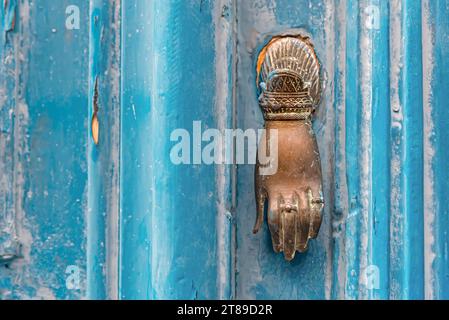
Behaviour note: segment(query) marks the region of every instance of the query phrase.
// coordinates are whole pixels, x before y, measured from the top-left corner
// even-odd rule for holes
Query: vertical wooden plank
[[[9,75],[14,82],[14,89],[7,93],[12,102],[12,118],[14,122],[14,162],[13,177],[14,207],[18,240],[21,245],[20,258],[15,260],[8,266],[0,265],[0,294],[2,299],[48,298],[77,299],[85,296],[86,242],[85,231],[86,185],[87,176],[86,165],[86,127],[87,89],[86,84],[88,31],[87,26],[88,7],[85,1],[54,1],[46,0],[38,2],[21,0],[7,2],[15,5],[15,23],[9,26],[11,30],[2,34],[14,45],[14,53],[8,53],[9,59],[15,66]],[[70,30],[66,28],[66,8],[70,5],[76,5],[80,10],[80,29]],[[80,283],[72,282],[71,276],[79,276]],[[66,270],[74,270],[76,274],[67,274]]]
[[[215,76],[214,120],[217,130],[226,136],[226,132],[231,129],[236,129],[236,104],[237,40],[236,34],[237,20],[237,0],[219,0],[214,2],[212,15],[214,28]],[[235,244],[236,231],[235,218],[236,196],[236,177],[237,167],[235,163],[228,163],[225,158],[223,163],[215,165],[215,186],[217,194],[215,223],[217,230],[216,238],[217,254],[217,277],[216,281],[217,291],[216,299],[235,299]],[[225,141],[222,155],[224,159],[227,153],[232,154],[235,148],[230,141]]]
[[[435,262],[437,258],[436,249],[437,230],[436,229],[436,219],[438,215],[436,206],[435,173],[433,166],[435,154],[435,133],[433,95],[434,86],[437,85],[434,81],[435,65],[434,66],[435,42],[435,23],[432,15],[430,1],[424,0],[422,7],[422,25],[423,47],[423,110],[424,124],[423,122],[424,139],[423,143],[424,155],[423,159],[424,163],[424,226],[425,237],[424,239],[425,263],[424,268],[425,298],[430,300],[435,299],[440,296],[438,290],[438,269]]]
[[[449,2],[445,0],[424,1],[423,10],[423,38],[424,52],[423,56],[424,62],[424,87],[425,145],[424,154],[426,162],[425,188],[426,250],[426,299],[449,299],[449,277],[447,269],[449,262],[448,248],[449,244],[449,206],[447,202],[449,195],[449,173],[447,161],[449,154],[447,131],[449,127],[449,111],[447,107],[447,93],[449,89],[449,80],[447,76],[449,48],[448,38],[449,34]]]
[[[404,110],[404,135],[405,147],[403,160],[404,172],[403,182],[405,226],[406,237],[404,241],[404,276],[405,280],[404,293],[404,298],[413,299],[424,299],[424,258],[423,191],[423,116],[422,103],[423,99],[422,90],[422,42],[421,19],[421,1],[407,1],[403,2],[404,66],[402,77],[402,103]]]
[[[401,64],[403,52],[401,43],[402,35],[401,15],[402,5],[401,0],[393,0],[390,6],[390,40],[391,46],[390,53],[390,81],[391,85],[390,90],[391,116],[391,162],[390,166],[391,176],[391,201],[390,226],[390,297],[394,299],[400,299],[401,296],[402,280],[401,274],[403,266],[402,254],[403,248],[402,244],[403,232],[403,207],[401,187],[401,178],[402,172],[401,157],[403,146],[402,136],[403,124],[403,112],[400,100],[400,86]]]
[[[213,128],[221,131],[232,124],[232,28],[234,19],[232,1],[166,1],[147,3],[137,6],[132,2],[124,2],[123,42],[123,76],[122,85],[124,89],[122,107],[121,220],[121,298],[190,299],[229,298],[232,290],[231,255],[231,188],[229,168],[205,164],[201,160],[201,148],[207,141],[202,142],[201,129]],[[172,147],[179,142],[177,136],[173,142],[171,136],[175,129],[188,134],[189,163],[177,165],[170,157]]]
[[[423,156],[423,111],[422,106],[423,96],[422,65],[421,2],[403,1],[393,3],[392,42],[398,43],[393,48],[391,65],[395,67],[392,71],[392,139],[393,143],[392,156],[392,184],[391,249],[391,297],[397,299],[419,299],[424,297],[424,234],[423,171],[424,167]]]
[[[371,44],[371,84],[370,88],[371,126],[371,179],[368,229],[368,262],[364,277],[367,294],[367,298],[374,299],[389,299],[389,250],[390,177],[389,165],[390,161],[390,109],[389,52],[390,48],[389,43],[390,30],[389,17],[389,2],[375,0],[367,2],[364,8],[365,14],[365,26],[369,35]],[[373,278],[369,280],[371,272]]]
[[[389,206],[390,201],[389,158],[390,115],[389,102],[389,65],[385,63],[389,55],[389,10],[388,3],[377,1],[362,1],[355,4],[348,0],[346,11],[346,69],[345,82],[346,96],[345,150],[348,204],[348,211],[345,228],[346,236],[344,244],[345,250],[346,285],[343,297],[350,299],[386,299],[389,295]]]
[[[335,155],[334,176],[333,196],[332,221],[332,235],[333,239],[332,254],[332,294],[330,298],[335,299],[341,299],[345,297],[346,272],[345,245],[346,240],[345,233],[346,230],[345,223],[347,217],[348,209],[346,170],[346,128],[345,124],[346,114],[346,18],[347,10],[346,0],[337,0],[335,3],[335,18],[334,22],[335,34],[335,71],[333,76],[334,84],[335,135],[334,154]]]
[[[423,133],[422,88],[422,59],[421,14],[421,2],[403,1],[402,18],[403,42],[403,67],[401,77],[401,88],[400,97],[404,115],[403,128],[403,146],[402,163],[403,169],[402,184],[404,224],[403,253],[403,268],[402,275],[403,279],[402,298],[407,299],[422,299],[424,295],[424,253],[423,246],[424,242],[423,209]]]
[[[202,145],[193,127],[195,121],[200,120],[202,128],[217,128],[217,118],[222,110],[215,110],[217,88],[215,64],[217,56],[214,49],[215,37],[219,32],[214,26],[215,19],[224,19],[222,2],[208,1],[199,1],[182,2],[171,1],[156,4],[154,15],[159,21],[155,22],[154,55],[156,64],[153,71],[157,88],[152,97],[155,108],[153,112],[153,135],[163,137],[154,141],[153,150],[154,182],[153,229],[153,264],[154,298],[185,298],[192,299],[215,298],[229,295],[218,290],[216,278],[228,274],[218,275],[220,258],[217,243],[218,230],[217,214],[224,214],[228,209],[217,191],[216,172],[214,166],[200,164],[198,151]],[[171,133],[177,129],[185,129],[190,133],[192,152],[191,165],[175,166],[169,156],[172,145],[169,141]]]
[[[359,278],[360,272],[359,267],[360,251],[359,253],[360,239],[360,219],[361,215],[360,190],[360,179],[359,175],[360,169],[358,154],[360,147],[360,107],[361,103],[359,83],[359,57],[360,53],[359,48],[359,7],[352,1],[347,1],[346,32],[346,120],[346,165],[348,200],[348,213],[346,221],[346,240],[345,244],[346,266],[346,274],[345,297],[351,299],[357,299],[359,288]]]
[[[0,81],[0,168],[1,175],[0,178],[0,264],[8,263],[12,260],[17,258],[20,253],[19,242],[17,241],[16,218],[14,203],[14,109],[16,102],[16,95],[15,97],[17,59],[16,53],[19,49],[16,41],[15,22],[17,11],[17,5],[16,1],[12,1],[0,6]]]
[[[268,229],[265,225],[259,234],[253,235],[251,231],[256,215],[254,192],[254,165],[238,165],[237,222],[237,244],[236,263],[237,269],[236,282],[237,298],[244,299],[322,299],[329,297],[331,288],[330,279],[331,258],[330,245],[330,212],[333,206],[330,197],[330,189],[332,185],[332,167],[324,166],[324,191],[327,204],[322,229],[317,240],[311,241],[309,251],[305,254],[300,254],[290,263],[286,262],[283,256],[273,252]],[[237,103],[238,125],[241,130],[262,128],[263,124],[262,116],[257,102],[255,64],[259,51],[274,34],[299,32],[310,35],[323,68],[323,74],[333,75],[333,33],[326,34],[322,24],[331,26],[333,22],[332,10],[333,4],[322,1],[238,1],[238,60]],[[325,91],[315,124],[321,155],[324,163],[331,163],[333,156],[333,146],[332,142],[333,132],[332,83],[327,82]],[[328,120],[330,125],[323,126]]]
[[[118,225],[119,187],[118,183],[119,161],[119,135],[120,123],[119,119],[120,99],[120,2],[113,0],[91,0],[90,5],[89,75],[88,80],[89,85],[88,126],[88,131],[85,137],[88,142],[88,195],[87,218],[87,296],[91,299],[117,298],[118,266]],[[91,127],[98,127],[98,136]]]
[[[151,95],[153,91],[153,69],[154,61],[152,49],[153,45],[154,2],[133,1],[123,0],[122,5],[122,42],[121,85],[122,89],[121,98],[121,112],[120,175],[120,283],[119,294],[121,299],[147,299],[152,297],[151,268],[152,226],[151,222],[154,190],[153,185],[152,145],[159,135],[153,136],[151,129],[151,114],[153,107],[151,100]]]

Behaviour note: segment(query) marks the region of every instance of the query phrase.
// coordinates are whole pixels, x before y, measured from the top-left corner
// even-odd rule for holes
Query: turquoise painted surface
[[[22,0],[17,1],[6,1],[6,10],[1,4],[2,16],[2,70],[8,70],[1,73],[1,104],[2,121],[7,120],[11,125],[8,130],[10,149],[1,152],[11,152],[7,164],[12,168],[2,174],[12,175],[11,199],[5,204],[12,207],[15,224],[14,234],[21,246],[17,259],[0,266],[0,299],[37,298],[78,299],[85,296],[85,283],[82,278],[86,270],[86,218],[86,193],[87,171],[86,151],[87,63],[88,29],[70,31],[65,28],[65,8],[70,4],[77,4],[81,12],[82,24],[86,25],[88,8],[85,1],[46,1],[34,2]],[[67,289],[66,282],[68,275],[66,271],[68,266],[74,266],[79,271],[81,282],[73,290]],[[3,220],[3,210],[0,219]]]
[[[449,206],[446,200],[449,195],[448,163],[449,147],[447,136],[447,130],[449,123],[446,93],[449,88],[449,80],[444,70],[448,70],[449,34],[449,1],[428,1],[429,16],[428,20],[432,44],[430,54],[432,58],[429,64],[429,70],[433,76],[428,78],[431,90],[429,94],[430,114],[429,114],[431,129],[428,139],[432,150],[429,162],[432,192],[431,196],[425,200],[430,204],[430,211],[434,213],[434,219],[430,230],[434,236],[430,244],[435,254],[432,261],[430,274],[428,278],[428,286],[433,298],[444,299],[449,299],[449,275],[448,271],[449,257],[447,249],[449,241],[448,233],[449,223]]]
[[[19,245],[16,239],[16,232],[14,200],[14,122],[12,111],[16,100],[7,93],[14,92],[16,83],[14,73],[16,66],[16,59],[14,59],[14,45],[11,40],[12,36],[11,32],[15,26],[16,3],[12,2],[0,10],[0,32],[2,36],[0,50],[0,59],[5,62],[0,65],[1,80],[0,103],[1,107],[0,112],[0,147],[2,151],[0,161],[1,180],[0,199],[1,206],[0,221],[0,261],[7,262],[16,257],[19,253]]]
[[[153,140],[152,154],[153,158],[153,210],[152,225],[153,235],[152,276],[153,298],[172,298],[197,299],[229,297],[231,293],[221,291],[227,289],[219,285],[220,277],[228,277],[230,271],[220,268],[220,259],[228,259],[222,256],[217,245],[220,235],[218,231],[221,223],[227,223],[227,218],[222,222],[217,221],[219,214],[224,215],[226,208],[225,195],[218,191],[219,186],[226,177],[216,177],[217,167],[198,163],[192,152],[192,165],[174,165],[170,159],[170,150],[174,143],[166,143],[174,129],[186,129],[194,140],[193,121],[201,121],[202,128],[219,128],[219,112],[226,112],[226,106],[217,106],[218,85],[216,79],[216,63],[215,38],[218,34],[214,20],[220,19],[221,7],[217,10],[215,1],[174,1],[167,3],[156,3],[153,13],[154,33],[153,39],[155,63],[153,71],[154,82],[152,124],[152,136],[157,138]],[[192,142],[193,150],[202,147],[196,142]]]
[[[343,242],[343,251],[346,258],[343,262],[344,273],[344,277],[337,277],[334,281],[343,283],[345,290],[341,293],[351,299],[357,299],[359,294],[360,262],[361,209],[362,211],[360,182],[361,164],[358,157],[362,141],[360,134],[362,105],[361,100],[361,93],[359,81],[360,71],[360,35],[359,26],[361,25],[359,12],[360,8],[352,1],[347,1],[344,8],[346,12],[345,28],[346,32],[346,42],[341,59],[345,59],[345,76],[344,80],[345,92],[345,99],[342,103],[345,109],[344,135],[344,142],[342,147],[345,151],[345,163],[336,166],[336,171],[341,170],[346,177],[344,183],[347,188],[347,193],[345,201],[347,204],[347,211],[343,213],[341,224],[342,232],[338,232],[338,237],[344,237]]]
[[[234,17],[226,17],[227,9],[216,1],[168,1],[137,4],[126,0],[123,4],[122,47],[123,91],[121,121],[121,253],[120,296],[125,299],[205,299],[230,297],[230,262],[229,235],[221,229],[230,230],[228,217],[229,177],[217,175],[216,166],[196,163],[197,159],[190,157],[191,164],[179,165],[173,164],[170,158],[170,150],[179,140],[170,141],[172,132],[177,129],[185,130],[189,135],[192,148],[202,148],[195,142],[194,121],[201,121],[201,129],[225,127],[232,117],[225,117],[231,106],[231,97],[228,80],[217,77],[217,70],[224,66],[224,73],[228,74],[228,56],[223,57],[225,65],[217,64],[218,54],[216,46],[219,41],[227,42],[226,35],[221,35],[221,24]],[[230,97],[218,98],[224,94]]]
[[[90,1],[89,14],[89,62],[88,85],[87,131],[83,136],[88,146],[87,157],[88,176],[86,224],[87,242],[86,255],[87,271],[86,275],[87,285],[87,298],[94,299],[116,298],[118,294],[119,212],[119,175],[120,141],[120,88],[121,52],[120,48],[121,36],[121,9],[119,1],[109,0]],[[95,143],[92,130],[92,120],[95,114],[97,118],[99,129],[97,144]]]
[[[367,0],[360,1],[256,0],[130,1],[126,0],[52,1],[8,0],[0,9],[0,298],[119,299],[389,299],[449,298],[448,216],[448,141],[446,132],[449,118],[445,96],[449,89],[447,77],[449,1]],[[272,252],[267,226],[258,236],[251,233],[255,215],[253,165],[172,164],[169,153],[177,141],[169,140],[174,129],[184,129],[194,140],[194,121],[201,121],[201,128],[261,128],[263,124],[255,89],[255,61],[259,52],[272,35],[289,32],[310,35],[323,68],[324,94],[314,124],[322,159],[326,211],[319,238],[311,243],[310,250],[290,263]],[[80,10],[80,29],[66,29],[66,7],[75,4]],[[91,120],[96,110],[99,123],[99,144],[93,143]],[[80,284],[74,289],[73,275],[65,271],[79,270]],[[209,141],[202,141],[191,148],[204,147]]]
[[[133,1],[122,1],[122,24],[121,28],[122,40],[121,85],[121,108],[120,117],[121,121],[120,162],[120,187],[122,191],[120,195],[120,273],[119,278],[120,298],[127,299],[137,298],[148,299],[152,293],[151,280],[151,267],[152,230],[151,225],[153,200],[152,158],[151,147],[153,142],[151,128],[151,113],[153,109],[151,101],[152,87],[152,19],[152,7],[142,2],[138,4]]]
[[[421,4],[415,1],[403,1],[402,6],[401,25],[405,40],[401,43],[403,56],[401,61],[403,65],[400,75],[398,92],[401,106],[399,111],[403,118],[399,132],[401,143],[401,148],[398,152],[401,160],[400,177],[400,188],[401,192],[400,201],[399,224],[394,227],[399,229],[400,243],[393,243],[393,246],[399,246],[397,261],[402,261],[396,266],[398,274],[395,280],[400,291],[398,298],[407,299],[419,299],[424,297],[424,228],[423,221],[424,217],[423,204],[423,101],[422,65]]]
[[[386,107],[390,104],[390,52],[389,48],[390,38],[390,23],[389,19],[390,5],[387,1],[370,1],[369,5],[379,8],[379,28],[369,32],[373,52],[371,57],[372,69],[372,78],[370,102],[372,106],[371,134],[372,148],[371,152],[372,164],[371,178],[372,182],[372,190],[370,210],[368,220],[368,251],[369,249],[368,265],[377,266],[379,273],[378,289],[369,291],[368,299],[389,299],[389,260],[384,258],[390,255],[389,239],[390,235],[390,219],[391,169],[389,163],[391,156],[390,130],[391,126],[390,109]]]

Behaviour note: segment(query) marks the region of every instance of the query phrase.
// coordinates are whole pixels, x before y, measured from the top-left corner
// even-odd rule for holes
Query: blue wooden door
[[[449,204],[445,201],[449,196],[448,136],[449,114],[445,93],[449,91],[449,0],[319,0],[147,0],[41,0],[4,0],[0,12],[0,299],[8,299],[328,299],[449,299]],[[188,164],[175,164],[170,156],[174,145],[173,132],[188,133],[192,149],[205,147],[194,136],[205,129],[258,129],[264,126],[256,95],[256,60],[261,49],[274,36],[288,33],[310,35],[323,69],[324,85],[323,98],[314,121],[322,163],[325,206],[323,223],[318,239],[312,242],[308,251],[289,262],[273,252],[267,226],[257,236],[251,233],[256,213],[254,194],[254,164],[210,165],[192,156]]]

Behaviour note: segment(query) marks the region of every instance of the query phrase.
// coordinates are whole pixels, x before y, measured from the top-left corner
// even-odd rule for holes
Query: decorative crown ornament
[[[288,36],[290,37],[278,37],[273,39],[264,49],[259,56],[258,65],[258,87],[260,91],[259,103],[264,115],[265,120],[305,120],[310,118],[316,107],[319,103],[321,91],[320,78],[320,64],[312,46],[308,38]]]

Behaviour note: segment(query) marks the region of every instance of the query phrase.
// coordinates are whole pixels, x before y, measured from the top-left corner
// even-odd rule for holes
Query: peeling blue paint
[[[3,5],[0,11],[1,13],[0,20],[2,24],[3,44],[5,44],[7,40],[7,34],[12,31],[14,30],[16,21],[17,7],[17,0],[3,0]]]
[[[429,1],[430,17],[431,29],[434,33],[432,40],[434,41],[434,46],[432,51],[434,76],[431,82],[431,100],[432,112],[431,117],[434,122],[434,132],[432,132],[430,138],[434,152],[431,169],[433,176],[434,199],[428,199],[435,202],[434,212],[436,216],[433,227],[435,242],[432,247],[435,253],[435,261],[432,265],[432,272],[434,285],[432,289],[435,291],[434,297],[440,299],[449,299],[449,253],[448,249],[449,241],[449,204],[447,200],[449,196],[449,168],[447,160],[449,157],[449,144],[447,131],[449,127],[449,109],[447,106],[447,93],[449,89],[449,80],[447,74],[449,66],[448,54],[449,50],[449,1],[445,0],[440,0],[436,1]]]
[[[38,6],[29,1],[8,1],[8,12],[5,30],[12,30],[12,11],[16,12],[14,31],[8,32],[7,46],[2,46],[2,68],[6,67],[9,71],[1,74],[1,93],[7,94],[6,101],[1,103],[2,122],[7,119],[12,122],[10,141],[11,168],[7,174],[12,176],[10,205],[13,212],[15,224],[15,235],[21,244],[21,257],[9,264],[0,266],[0,295],[1,299],[28,298],[36,299],[43,298],[77,299],[84,296],[83,285],[77,290],[67,290],[65,269],[69,265],[77,265],[81,270],[85,270],[85,257],[84,216],[85,212],[84,193],[87,177],[85,157],[85,114],[82,110],[87,106],[85,78],[87,69],[84,47],[87,42],[87,30],[68,35],[64,30],[65,18],[65,2],[43,1]],[[79,5],[84,13],[87,8],[84,1],[70,1]],[[10,83],[5,88],[4,83]]]
[[[119,237],[118,233],[119,205],[119,159],[120,142],[119,137],[120,123],[119,119],[120,101],[120,44],[121,38],[120,31],[121,9],[120,2],[112,0],[97,0],[90,3],[89,89],[88,126],[87,132],[84,136],[88,144],[88,170],[87,245],[87,297],[93,299],[118,298],[118,253]],[[92,120],[94,112],[99,123],[99,131],[98,144],[96,144],[92,135]]]

